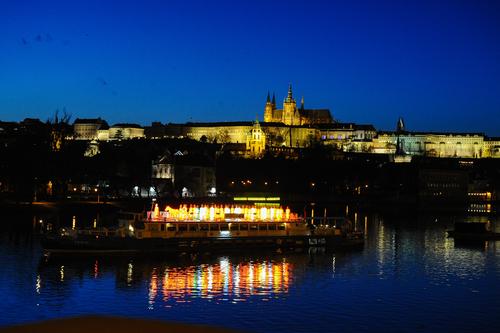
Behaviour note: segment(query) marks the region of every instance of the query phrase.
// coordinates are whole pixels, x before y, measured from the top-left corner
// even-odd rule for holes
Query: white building
[[[123,140],[139,138],[145,138],[144,132],[144,128],[136,124],[115,124],[109,128],[108,136],[108,140]],[[106,134],[102,133],[102,137],[104,138]]]
[[[109,127],[106,121],[100,118],[91,119],[87,119],[77,118],[73,124],[74,140],[99,140],[99,134],[98,136],[99,131],[107,131]]]

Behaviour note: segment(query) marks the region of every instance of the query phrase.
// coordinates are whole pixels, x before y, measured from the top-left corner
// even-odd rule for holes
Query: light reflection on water
[[[0,307],[0,324],[4,325],[57,317],[96,313],[202,323],[260,332],[361,331],[379,331],[383,330],[416,332],[445,330],[483,331],[500,324],[497,314],[500,309],[500,253],[499,242],[483,242],[471,244],[459,244],[445,234],[453,224],[454,218],[424,217],[409,221],[356,214],[356,220],[367,235],[365,248],[360,251],[341,253],[246,253],[216,256],[212,255],[186,256],[171,258],[125,257],[57,258],[41,260],[37,238],[26,232],[9,232],[0,234],[0,293],[3,297]]]
[[[245,301],[248,297],[256,295],[260,296],[262,300],[267,300],[269,296],[276,295],[287,292],[290,279],[293,269],[292,265],[287,262],[285,258],[280,262],[263,261],[259,262],[246,262],[232,263],[228,257],[221,257],[217,263],[211,264],[202,264],[185,267],[167,267],[163,269],[153,268],[150,273],[148,291],[148,302],[150,310],[159,302],[171,306],[171,303],[186,303],[196,298],[209,299],[216,301],[230,301],[234,303]]]

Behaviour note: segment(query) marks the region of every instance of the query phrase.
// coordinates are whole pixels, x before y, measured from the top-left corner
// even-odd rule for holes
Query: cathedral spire
[[[273,91],[272,101],[272,105],[275,106],[276,106],[275,94]]]
[[[396,128],[396,132],[400,133],[405,131],[406,130],[405,127],[404,121],[402,117],[399,117]]]
[[[304,98],[302,95],[301,100],[301,108],[300,106],[301,110],[304,110]]]
[[[271,102],[270,99],[270,92],[268,91],[267,97],[267,101],[265,102],[270,103]]]
[[[292,90],[292,86],[293,85],[289,84],[288,93],[287,98],[286,96],[285,102],[289,103],[294,102]]]

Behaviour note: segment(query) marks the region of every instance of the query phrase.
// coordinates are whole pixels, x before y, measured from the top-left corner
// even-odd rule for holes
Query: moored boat
[[[328,225],[312,225],[289,210],[277,207],[235,206],[190,206],[182,205],[178,208],[167,207],[162,211],[157,204],[142,217],[131,214],[124,214],[125,219],[120,219],[117,228],[99,229],[61,229],[57,232],[44,235],[42,245],[47,253],[107,253],[111,254],[130,253],[167,253],[190,252],[239,251],[244,248],[267,249],[293,249],[319,246],[334,249],[364,245],[364,235],[353,230],[352,222],[345,218],[331,218]]]
[[[473,241],[478,240],[500,240],[500,233],[497,233],[490,230],[489,223],[483,222],[456,222],[454,226],[454,230],[447,231],[448,235],[453,238],[457,240],[469,240]]]

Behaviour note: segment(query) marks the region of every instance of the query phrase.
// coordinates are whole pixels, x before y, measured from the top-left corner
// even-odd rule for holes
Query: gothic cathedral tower
[[[297,109],[295,100],[293,98],[292,91],[292,87],[290,83],[288,91],[288,94],[284,101],[283,105],[282,122],[287,125],[297,125],[299,124],[295,121]]]
[[[264,112],[264,122],[272,122],[273,120],[273,103],[271,103],[270,96],[269,92],[268,91],[267,99]]]

